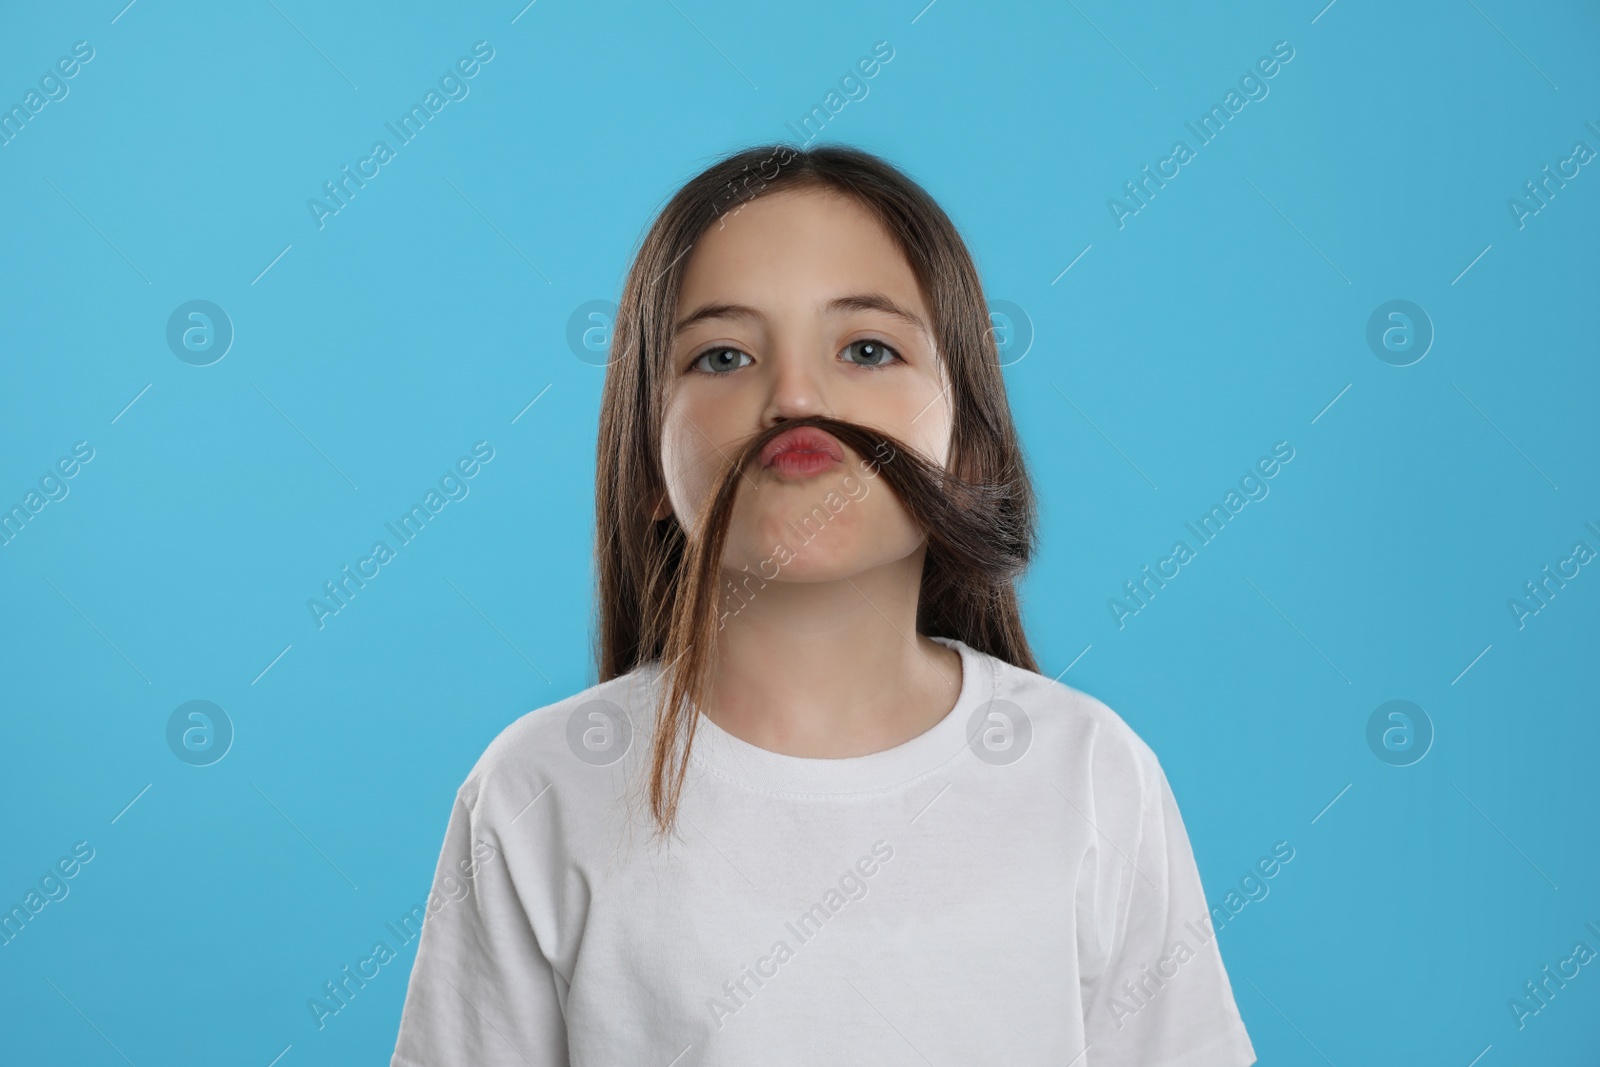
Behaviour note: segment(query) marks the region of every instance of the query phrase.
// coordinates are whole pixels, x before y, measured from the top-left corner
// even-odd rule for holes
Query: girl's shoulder
[[[1051,759],[1065,759],[1079,766],[1092,766],[1108,774],[1131,773],[1142,779],[1153,780],[1163,774],[1156,754],[1139,733],[1116,711],[1100,698],[1054,679],[994,657],[989,657],[994,669],[994,701],[997,709],[1028,725],[1034,743],[1051,753]]]
[[[549,787],[570,790],[572,786],[607,785],[614,776],[602,773],[614,766],[620,768],[636,759],[645,742],[655,665],[649,664],[526,712],[504,727],[478,757],[459,790],[460,797],[474,808],[490,794],[503,799],[531,799]]]

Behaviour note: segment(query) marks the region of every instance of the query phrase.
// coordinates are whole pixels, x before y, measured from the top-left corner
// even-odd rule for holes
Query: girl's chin
[[[723,550],[723,570],[732,574],[753,575],[769,581],[812,582],[841,581],[912,554],[923,542],[918,530],[907,521],[897,521],[897,517],[867,510],[865,503],[853,503],[832,514],[821,507],[812,512],[796,512],[792,509],[760,509],[760,514],[736,515]]]
[[[836,582],[859,576],[909,555],[917,546],[911,545],[906,552],[885,551],[885,545],[830,544],[825,548],[815,543],[808,545],[785,545],[780,543],[766,548],[730,544],[724,553],[722,567],[725,576],[739,584],[759,585],[763,581],[779,581],[787,583],[811,583]]]
[[[816,557],[802,552],[798,554],[764,552],[744,554],[729,553],[724,556],[723,571],[726,576],[737,583],[749,582],[760,585],[755,579],[788,583],[813,583],[838,581],[858,575],[871,567],[874,561]]]

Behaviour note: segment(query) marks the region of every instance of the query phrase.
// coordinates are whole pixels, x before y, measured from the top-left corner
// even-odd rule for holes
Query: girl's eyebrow
[[[876,292],[864,292],[834,298],[822,305],[824,312],[877,311],[898,319],[922,333],[928,339],[932,340],[932,331],[924,320],[913,312],[902,307],[884,294]],[[711,302],[701,306],[679,321],[674,327],[674,335],[680,334],[691,327],[707,320],[723,318],[760,320],[765,317],[759,310],[747,305],[718,302]]]

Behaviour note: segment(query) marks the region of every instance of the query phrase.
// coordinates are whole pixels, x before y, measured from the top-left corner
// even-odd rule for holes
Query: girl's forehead
[[[850,292],[865,289],[896,292],[903,300],[922,302],[916,276],[899,245],[869,209],[851,197],[827,189],[803,189],[767,194],[730,212],[702,234],[689,256],[678,300],[679,310],[714,299],[744,303],[787,302],[804,295],[808,302],[824,291]]]

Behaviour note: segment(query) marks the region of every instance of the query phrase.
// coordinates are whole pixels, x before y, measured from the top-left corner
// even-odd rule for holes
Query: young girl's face
[[[686,529],[694,529],[702,505],[748,437],[779,421],[819,413],[890,433],[943,467],[948,463],[952,408],[931,331],[932,319],[915,276],[892,237],[863,205],[838,193],[807,188],[760,197],[703,234],[690,256],[676,311],[668,411],[663,428],[662,457],[669,501],[656,505],[655,518],[665,517],[667,504]],[[752,460],[739,489],[721,565],[727,572],[752,571],[771,581],[833,581],[918,553],[924,537],[868,461],[894,462],[891,457],[860,456],[827,434],[842,461],[793,455],[764,465],[765,455]]]

